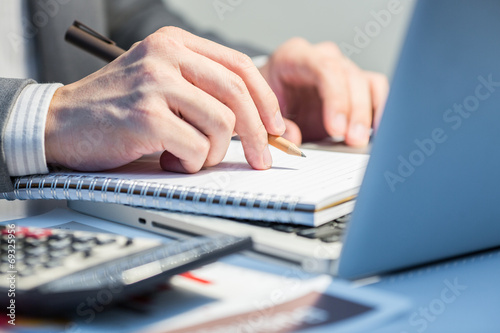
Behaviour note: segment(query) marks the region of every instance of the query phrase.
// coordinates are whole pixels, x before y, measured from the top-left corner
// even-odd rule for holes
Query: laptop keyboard
[[[104,203],[77,201],[71,201],[69,207],[75,210],[88,213],[90,210],[94,216],[147,230],[174,238],[199,235],[209,235],[215,233],[222,233],[237,236],[251,236],[254,242],[254,248],[255,252],[277,259],[281,259],[304,266],[306,270],[330,274],[335,271],[335,262],[339,257],[342,246],[344,233],[351,218],[349,214],[317,227],[305,226],[293,224],[272,223],[260,221],[240,220],[165,212],[126,206],[121,206],[116,210],[108,208],[115,206]],[[308,267],[312,262],[316,263],[314,267]]]
[[[257,221],[251,221],[247,220],[243,221],[239,221],[250,225],[265,228],[269,228],[278,231],[291,234],[292,233],[305,238],[312,239],[318,239],[323,242],[330,243],[340,241],[343,235],[352,214],[348,214],[337,219],[317,227],[313,227],[290,224],[277,223]]]

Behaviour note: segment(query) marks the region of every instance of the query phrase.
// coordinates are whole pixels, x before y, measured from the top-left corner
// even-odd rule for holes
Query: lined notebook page
[[[158,157],[146,157],[122,167],[105,172],[87,173],[75,173],[80,175],[99,176],[118,178],[149,182],[148,181],[172,185],[191,186],[202,189],[221,190],[227,192],[240,192],[297,198],[302,204],[310,204],[320,208],[345,197],[346,193],[350,195],[357,193],[368,159],[368,155],[339,153],[313,150],[303,150],[307,157],[305,158],[288,155],[270,146],[274,166],[268,170],[253,170],[246,161],[240,141],[232,141],[224,159],[219,165],[204,169],[197,173],[188,175],[163,171],[159,166]]]

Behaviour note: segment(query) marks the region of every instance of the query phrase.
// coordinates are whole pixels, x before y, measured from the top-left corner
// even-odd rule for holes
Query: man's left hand
[[[326,42],[314,45],[300,38],[294,38],[280,46],[270,57],[269,61],[260,70],[278,98],[281,110],[286,122],[287,130],[284,136],[293,142],[299,144],[302,140],[307,141],[320,140],[329,136],[336,137],[343,137],[346,144],[353,146],[364,146],[369,142],[370,129],[377,126],[389,89],[387,78],[382,74],[362,70],[349,59],[343,55],[339,48],[332,42]]]

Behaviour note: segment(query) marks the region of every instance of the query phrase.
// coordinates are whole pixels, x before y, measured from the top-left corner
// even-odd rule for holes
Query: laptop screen
[[[379,130],[375,138],[370,160],[344,244],[339,266],[339,274],[348,278],[366,276],[407,267],[500,245],[500,122],[500,2],[492,0],[476,1],[440,1],[424,0],[417,2],[413,16],[394,76],[389,97]]]

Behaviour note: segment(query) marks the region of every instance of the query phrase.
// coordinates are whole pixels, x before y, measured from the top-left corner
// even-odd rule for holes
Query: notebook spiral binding
[[[299,198],[291,196],[274,196],[266,194],[256,194],[244,192],[217,190],[210,188],[202,188],[138,181],[116,178],[60,174],[51,174],[49,175],[36,175],[16,178],[13,192],[1,193],[3,198],[9,200],[42,199],[79,200],[114,203],[180,212],[244,219],[267,221],[277,221],[285,223],[301,223],[301,212],[307,213],[310,208],[299,204]]]

